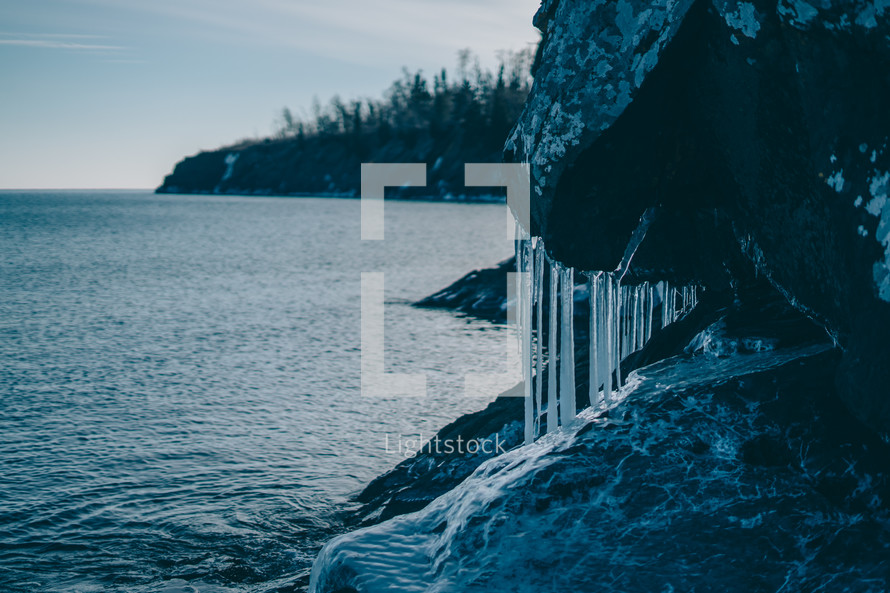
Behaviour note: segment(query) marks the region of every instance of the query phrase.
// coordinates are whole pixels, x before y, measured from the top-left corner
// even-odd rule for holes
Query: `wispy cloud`
[[[53,49],[74,50],[107,51],[118,51],[126,49],[122,46],[86,43],[48,39],[22,38],[14,38],[12,39],[0,39],[0,45],[29,47]]]
[[[43,32],[39,33],[25,32],[0,32],[0,46],[12,46],[59,50],[78,51],[114,52],[126,50],[126,47],[103,42],[108,38],[103,35],[75,33]]]
[[[33,33],[31,32],[20,32],[0,31],[0,37],[7,38],[13,37],[30,38],[50,38],[73,39],[107,39],[107,35],[72,33],[48,32]]]
[[[146,64],[151,62],[145,59],[106,59],[101,61],[105,63],[114,64]]]

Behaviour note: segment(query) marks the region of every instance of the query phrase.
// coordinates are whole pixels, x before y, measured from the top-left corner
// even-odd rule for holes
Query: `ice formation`
[[[645,346],[655,331],[672,323],[697,305],[698,289],[694,286],[677,287],[665,282],[622,283],[624,272],[581,272],[550,259],[541,238],[533,237],[517,240],[518,292],[520,299],[518,310],[525,402],[525,439],[528,444],[544,433],[553,431],[572,422],[576,415],[576,336],[575,317],[587,316],[585,340],[588,346],[588,401],[590,406],[612,403],[614,392],[622,387],[621,361]],[[586,277],[588,298],[577,310],[574,298],[576,277]]]
[[[573,321],[574,315],[574,303],[573,299],[574,287],[574,280],[573,269],[557,266],[560,288],[560,306],[561,312],[559,332],[560,336],[560,352],[559,397],[560,423],[564,426],[570,423],[574,418],[576,412],[575,399],[574,329]]]

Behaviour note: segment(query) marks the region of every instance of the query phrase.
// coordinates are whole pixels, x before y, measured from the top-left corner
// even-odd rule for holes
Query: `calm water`
[[[330,535],[345,497],[402,458],[384,448],[385,435],[428,433],[488,402],[461,397],[464,373],[500,370],[506,331],[490,325],[408,305],[474,268],[491,265],[508,255],[504,206],[395,202],[386,204],[386,241],[361,243],[358,200],[164,196],[132,192],[0,193],[0,591],[289,591],[298,586],[321,542]],[[360,396],[360,272],[386,271],[386,355],[388,371],[428,373],[429,394],[425,399],[371,400]]]

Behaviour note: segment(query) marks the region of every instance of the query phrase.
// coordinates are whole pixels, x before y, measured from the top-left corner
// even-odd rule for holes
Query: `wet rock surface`
[[[741,350],[729,348],[686,348],[679,334],[674,345],[685,351],[635,371],[613,405],[583,410],[573,425],[487,461],[453,489],[421,509],[335,539],[320,555],[313,573],[313,591],[324,592],[351,586],[355,591],[594,590],[618,591],[711,590],[740,591],[818,590],[883,591],[890,587],[890,481],[890,449],[841,405],[831,379],[841,354],[796,312],[763,296],[747,307],[736,301],[725,308],[715,306],[695,323],[713,334],[712,314],[721,329],[710,338],[736,344],[770,340],[771,348]],[[764,335],[763,318],[786,321],[768,324],[771,336]]]

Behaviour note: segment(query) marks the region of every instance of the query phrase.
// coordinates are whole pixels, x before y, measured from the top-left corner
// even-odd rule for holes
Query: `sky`
[[[0,0],[0,189],[49,188],[156,188],[182,157],[245,139],[270,136],[283,107],[308,115],[315,95],[324,103],[336,93],[343,98],[379,97],[404,67],[432,74],[444,66],[453,71],[459,49],[471,48],[486,66],[494,66],[498,50],[518,50],[535,44],[540,37],[530,24],[539,0],[181,0]]]

